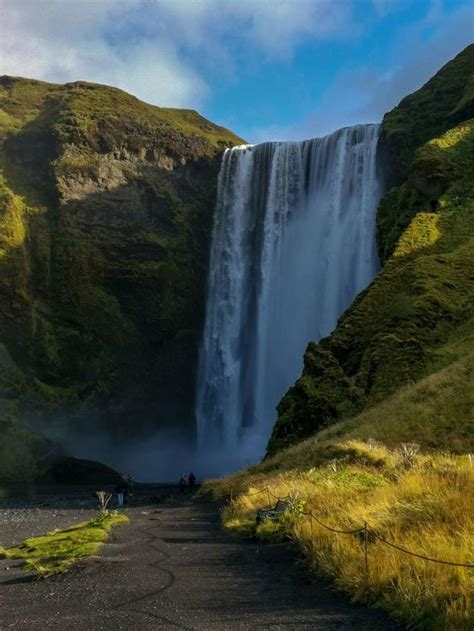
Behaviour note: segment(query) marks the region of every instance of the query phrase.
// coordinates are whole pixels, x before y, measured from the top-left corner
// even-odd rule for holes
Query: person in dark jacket
[[[188,477],[190,489],[193,490],[196,482],[196,477],[193,472],[191,472]]]

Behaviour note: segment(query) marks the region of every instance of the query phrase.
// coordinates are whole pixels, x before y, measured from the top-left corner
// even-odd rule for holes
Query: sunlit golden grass
[[[128,517],[122,514],[107,513],[95,519],[77,524],[65,529],[51,531],[45,535],[27,539],[22,544],[9,548],[0,548],[0,557],[25,560],[25,569],[32,570],[43,576],[48,576],[64,572],[76,563],[96,554],[103,542],[107,540],[109,532],[114,526],[128,522]]]
[[[416,446],[402,450],[388,449],[379,443],[353,440],[321,447],[313,439],[312,446],[316,466],[308,466],[308,452],[312,445],[298,446],[281,454],[277,469],[268,462],[224,479],[205,483],[202,492],[219,496],[232,494],[232,500],[223,511],[223,525],[233,533],[256,536],[263,541],[292,537],[298,541],[314,570],[332,578],[336,586],[352,594],[355,599],[383,606],[400,618],[423,629],[472,629],[474,624],[473,612],[474,570],[435,563],[409,556],[382,543],[374,534],[418,554],[453,562],[474,564],[474,467],[469,456],[432,455],[416,453]],[[274,497],[293,496],[300,507],[333,528],[349,530],[367,525],[369,534],[368,553],[368,574],[365,570],[364,534],[334,534],[306,516],[287,515],[280,523],[257,525],[255,519],[258,509],[274,504]],[[286,453],[286,467],[282,462]]]

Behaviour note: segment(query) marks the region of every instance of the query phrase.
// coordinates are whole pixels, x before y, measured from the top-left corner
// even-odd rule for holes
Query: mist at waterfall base
[[[70,432],[66,434],[60,430],[54,433],[49,428],[42,431],[43,435],[63,446],[67,453],[77,458],[96,461],[106,465],[123,475],[130,474],[139,482],[176,484],[183,473],[188,475],[192,470],[200,481],[207,478],[220,475],[224,472],[235,470],[240,467],[252,464],[250,459],[242,461],[241,455],[234,460],[225,453],[214,452],[210,453],[205,450],[197,450],[195,442],[182,429],[170,430],[160,430],[140,438],[136,437],[126,441],[115,442],[106,432]]]
[[[64,448],[67,454],[81,459],[97,461],[110,467],[122,475],[131,474],[137,481],[147,483],[164,483],[177,484],[183,473],[188,475],[192,470],[200,481],[207,478],[220,475],[224,472],[232,471],[242,466],[253,464],[251,460],[243,461],[240,456],[234,460],[225,453],[211,452],[196,449],[196,443],[192,433],[179,427],[173,430],[169,428],[151,432],[145,436],[131,436],[127,439],[115,440],[107,431],[90,428],[86,431],[72,427],[64,417],[61,422],[54,426],[30,422],[30,426],[52,441]]]
[[[175,430],[167,429],[154,432],[145,437],[132,437],[127,441],[116,442],[105,432],[88,433],[87,436],[69,432],[66,436],[59,434],[53,436],[50,432],[48,437],[56,440],[74,457],[97,461],[107,465],[123,475],[130,474],[139,482],[154,482],[176,484],[183,473],[187,475],[192,471],[202,480],[212,474],[212,468],[208,469],[197,455],[194,441],[184,433],[182,429]]]
[[[209,475],[223,474],[257,461],[262,457],[276,417],[276,405],[302,372],[304,351],[309,341],[321,339],[335,328],[337,320],[359,292],[371,282],[379,267],[375,242],[375,217],[381,191],[377,177],[376,160],[379,125],[360,125],[340,130],[324,138],[298,142],[281,142],[231,148],[224,153],[220,173],[211,249],[206,318],[199,362],[196,398],[196,416],[198,439],[197,459]]]

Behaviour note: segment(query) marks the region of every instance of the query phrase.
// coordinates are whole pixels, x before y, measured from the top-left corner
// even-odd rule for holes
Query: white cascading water
[[[334,328],[339,317],[358,293],[370,283],[379,267],[375,244],[375,219],[380,190],[376,174],[376,153],[380,125],[359,125],[340,130],[326,137],[302,142],[281,142],[235,147],[224,152],[220,173],[211,251],[206,318],[199,362],[196,399],[196,415],[199,453],[210,474],[224,473],[257,460],[263,453],[276,417],[276,405],[301,373],[304,352],[308,342],[328,335]]]

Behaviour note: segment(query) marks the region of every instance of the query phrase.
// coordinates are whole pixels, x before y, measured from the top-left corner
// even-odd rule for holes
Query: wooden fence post
[[[367,522],[364,522],[364,545],[365,563],[365,567],[366,579],[368,579],[369,566],[368,565],[368,531]]]

